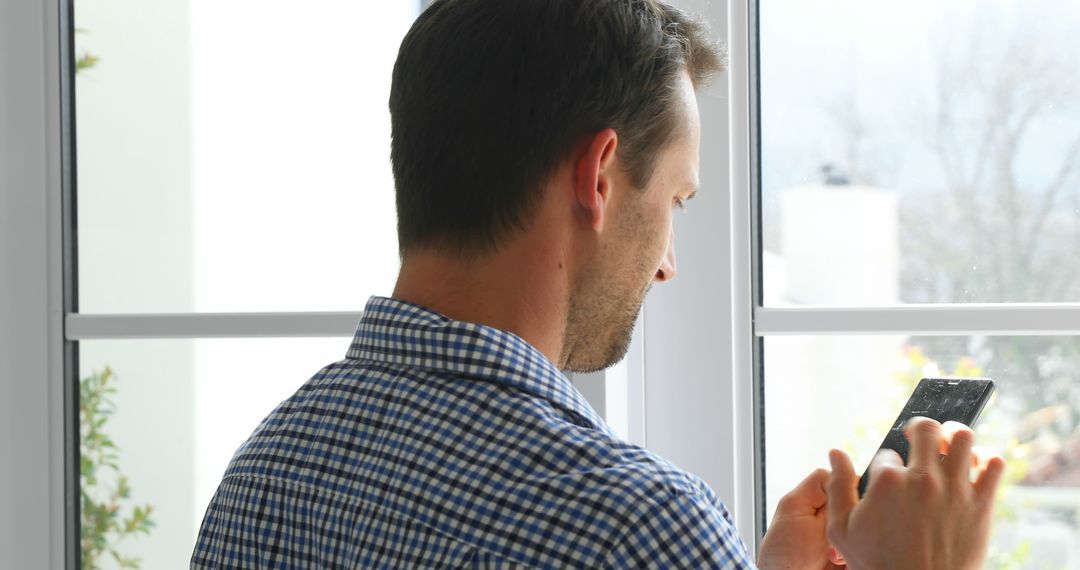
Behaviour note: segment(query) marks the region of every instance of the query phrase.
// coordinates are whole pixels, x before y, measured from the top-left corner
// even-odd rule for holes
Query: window
[[[234,451],[242,444],[262,418],[324,365],[343,359],[350,339],[340,338],[260,338],[83,340],[79,342],[82,417],[81,456],[83,464],[82,555],[87,567],[113,567],[111,548],[126,557],[140,559],[144,568],[168,566],[189,558],[202,516]],[[128,520],[139,526],[138,510],[148,510],[146,531],[128,533],[121,530]],[[110,517],[100,507],[121,506],[113,530],[106,530]],[[117,496],[122,476],[129,490],[128,497]],[[103,539],[100,549],[94,546],[94,539]],[[92,428],[90,422],[105,420]]]
[[[846,447],[865,463],[883,409],[902,396],[903,373],[965,370],[995,377],[1001,390],[978,427],[985,441],[1028,454],[1014,462],[1041,478],[1013,479],[1003,500],[1017,517],[997,526],[996,553],[1026,565],[1075,566],[1077,486],[1049,473],[1064,464],[1078,414],[1073,367],[1080,312],[1075,288],[1075,160],[1080,124],[1074,85],[1076,8],[1068,2],[919,2],[896,5],[876,1],[815,4],[731,1],[708,9],[715,26],[728,8],[731,69],[700,102],[703,122],[703,193],[679,227],[680,280],[654,290],[646,307],[645,349],[626,369],[650,385],[628,395],[633,438],[706,478],[732,509],[744,538],[763,530],[771,503],[833,446]],[[366,200],[375,185],[356,185],[356,180],[389,180],[385,162],[351,169],[344,157],[384,127],[341,102],[371,95],[385,109],[378,82],[350,83],[360,62],[390,54],[355,56],[366,34],[403,33],[419,6],[406,0],[355,15],[346,4],[318,3],[287,13],[248,3],[223,6],[192,0],[148,10],[136,4],[46,3],[0,18],[0,28],[12,49],[0,51],[4,117],[0,142],[21,154],[0,153],[5,191],[18,198],[0,207],[0,252],[17,268],[0,280],[3,344],[0,408],[21,433],[9,429],[12,456],[0,499],[21,567],[75,567],[79,523],[62,499],[78,497],[78,484],[62,477],[79,436],[64,441],[64,391],[109,366],[118,388],[116,414],[106,425],[118,428],[139,413],[163,414],[160,398],[141,410],[124,400],[165,377],[141,375],[148,358],[179,359],[197,371],[227,351],[280,352],[277,335],[299,351],[268,401],[334,358],[368,292],[387,291],[395,265],[386,207]],[[199,442],[236,437],[194,416],[164,444],[191,450],[191,470],[199,469]],[[802,389],[832,406],[844,386],[869,404],[858,415],[800,409],[789,400]],[[247,386],[248,379],[190,375],[180,404]],[[170,528],[193,528],[192,511],[158,526],[129,552],[156,566],[147,549]],[[346,212],[367,217],[377,249],[362,235],[334,235]],[[153,487],[135,468],[130,473],[131,505],[154,504]],[[78,157],[78,221],[60,197]],[[115,430],[122,465],[131,457],[139,433]],[[787,396],[787,412],[825,421],[798,431],[782,420]],[[1012,109],[1014,116],[988,131],[987,112]],[[85,64],[71,84],[60,78],[75,59]],[[74,298],[72,266],[77,243],[79,299]],[[728,166],[734,182],[730,205],[723,194]],[[293,282],[292,273],[328,278]],[[721,139],[730,115],[731,146]],[[77,111],[78,147],[71,136]]]
[[[756,118],[751,130],[757,141],[753,257],[756,381],[760,387],[759,453],[764,457],[762,512],[767,521],[779,497],[814,467],[826,466],[829,447],[846,448],[860,468],[867,464],[918,378],[935,375],[992,376],[998,392],[977,426],[980,443],[1000,449],[1010,465],[998,503],[988,568],[1080,566],[1080,361],[1078,260],[1073,250],[1080,233],[1080,110],[1075,76],[1080,8],[1069,2],[918,2],[901,4],[855,0],[821,4],[785,1],[757,3]]]
[[[77,341],[81,417],[81,554],[84,563],[114,567],[112,549],[122,558],[140,559],[143,568],[169,568],[190,556],[202,515],[232,454],[265,415],[323,366],[344,358],[350,336],[369,294],[390,294],[398,267],[387,111],[391,72],[399,44],[421,6],[414,0],[378,4],[321,0],[303,5],[177,0],[149,8],[136,2],[75,2],[76,109],[78,306],[68,318],[67,338]]]
[[[196,0],[179,0],[147,10],[134,3],[75,2],[76,56],[86,63],[76,79],[78,185],[79,309],[89,313],[152,313],[266,311],[356,311],[362,308],[368,291],[389,291],[396,275],[397,255],[391,169],[389,165],[389,80],[398,45],[420,8],[415,1],[402,0],[373,7],[331,0],[291,7],[244,2],[219,3]]]
[[[87,566],[139,560],[145,568],[170,567],[190,556],[202,516],[231,456],[265,415],[323,366],[342,359],[368,294],[390,295],[398,267],[387,101],[398,45],[422,6],[417,0],[401,0],[377,5],[327,0],[296,6],[180,0],[149,9],[134,3],[77,2],[74,6],[78,205],[71,245],[77,251],[78,296],[67,315],[66,339],[78,345],[67,365],[70,385],[78,384],[80,471],[75,483],[81,495],[78,536],[78,552]],[[601,414],[632,441],[643,440],[641,366],[633,358],[610,372],[573,378]]]

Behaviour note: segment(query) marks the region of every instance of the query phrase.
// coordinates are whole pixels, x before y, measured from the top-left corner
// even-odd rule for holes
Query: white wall
[[[60,157],[59,52],[57,4],[32,0],[7,0],[0,3],[0,568],[62,568],[64,531],[63,474],[62,309],[59,284],[60,270]]]

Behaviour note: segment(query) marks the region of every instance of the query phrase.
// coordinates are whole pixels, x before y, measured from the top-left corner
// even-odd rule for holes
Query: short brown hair
[[[392,122],[392,160],[397,199],[399,246],[403,254],[412,248],[438,247],[467,257],[495,249],[506,236],[529,223],[545,181],[583,137],[611,127],[620,137],[618,152],[636,186],[644,188],[651,175],[658,152],[672,141],[677,123],[673,97],[678,76],[685,68],[697,87],[723,68],[723,52],[709,37],[705,25],[675,8],[656,0],[437,0],[420,15],[402,42],[395,65],[389,104]]]

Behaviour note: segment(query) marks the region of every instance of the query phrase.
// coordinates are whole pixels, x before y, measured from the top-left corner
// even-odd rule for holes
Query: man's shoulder
[[[234,459],[234,464],[252,444],[259,449],[259,461],[274,460],[261,449],[268,440],[300,440],[317,436],[323,452],[336,448],[347,448],[347,453],[365,453],[350,440],[377,434],[409,441],[419,449],[436,455],[444,468],[456,463],[476,462],[500,483],[519,488],[536,485],[550,492],[589,489],[591,494],[603,493],[630,501],[653,503],[680,496],[697,496],[716,503],[715,495],[704,481],[645,448],[626,442],[604,425],[596,426],[543,398],[501,384],[476,380],[419,368],[398,367],[358,360],[342,360],[323,367],[291,397],[268,415]],[[310,456],[313,448],[301,446],[293,450]]]
[[[508,559],[536,566],[597,567],[618,547],[636,552],[649,546],[631,534],[647,521],[654,525],[694,523],[704,530],[689,532],[719,537],[731,520],[704,481],[645,449],[622,440],[605,425],[597,426],[550,401],[505,385],[410,368],[351,360],[328,365],[272,413],[235,456],[226,476],[274,481],[283,493],[322,493],[340,503],[378,509],[386,520],[411,520],[433,533]]]

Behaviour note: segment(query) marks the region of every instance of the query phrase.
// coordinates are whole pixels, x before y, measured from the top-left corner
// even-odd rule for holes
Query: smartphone
[[[996,387],[992,379],[986,378],[923,378],[918,384],[881,445],[879,449],[892,449],[898,453],[906,466],[908,459],[909,444],[902,431],[905,423],[914,416],[928,417],[942,423],[955,420],[972,428]],[[869,482],[869,466],[861,477],[858,489],[861,499]]]

